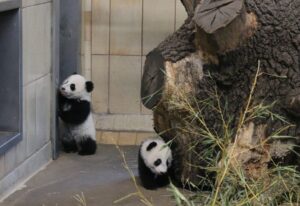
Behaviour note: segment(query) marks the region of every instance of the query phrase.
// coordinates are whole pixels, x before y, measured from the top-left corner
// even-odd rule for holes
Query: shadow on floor
[[[83,157],[76,154],[68,154],[62,153],[59,159],[53,162],[44,170],[39,173],[26,183],[26,188],[16,192],[6,199],[0,206],[75,206],[80,205],[74,198],[75,195],[80,195],[83,193],[86,200],[87,206],[109,206],[113,205],[132,206],[136,206],[143,205],[137,197],[131,197],[117,204],[113,204],[113,202],[131,193],[136,191],[128,173],[122,165],[122,160],[118,150],[115,146],[103,145],[99,145],[98,150],[96,155]],[[149,200],[152,200],[154,206],[162,206],[175,205],[166,188],[154,191],[142,190]],[[129,166],[137,176],[137,161],[138,147],[134,146],[120,147],[124,152]]]

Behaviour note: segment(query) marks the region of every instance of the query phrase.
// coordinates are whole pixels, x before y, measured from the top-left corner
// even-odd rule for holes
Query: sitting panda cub
[[[59,116],[63,122],[65,131],[62,138],[62,145],[66,153],[67,152],[78,152],[79,155],[91,155],[96,152],[97,146],[95,136],[96,131],[95,130],[94,122],[91,111],[91,103],[90,105],[91,97],[90,93],[91,93],[93,89],[93,84],[91,81],[87,81],[84,77],[78,74],[73,74],[63,81],[63,82],[59,88],[58,95],[58,112]]]
[[[172,154],[171,150],[167,144],[161,139],[157,138],[151,138],[144,141],[141,145],[139,150],[138,163],[138,170],[140,179],[143,186],[144,187],[151,190],[168,185],[169,183],[169,171],[171,166],[172,160]]]

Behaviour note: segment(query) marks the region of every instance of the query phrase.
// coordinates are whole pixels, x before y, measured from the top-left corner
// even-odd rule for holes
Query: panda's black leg
[[[79,151],[78,150],[76,142],[74,139],[63,139],[62,142],[63,148],[66,153],[75,152]]]
[[[79,155],[91,155],[95,154],[97,147],[96,141],[89,137],[84,137],[86,138],[81,139],[79,143],[78,142],[79,146]]]

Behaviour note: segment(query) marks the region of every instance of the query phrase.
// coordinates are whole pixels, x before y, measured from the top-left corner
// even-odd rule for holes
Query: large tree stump
[[[171,141],[171,147],[173,151],[175,168],[175,180],[182,182],[190,181],[195,184],[202,183],[203,177],[213,178],[213,172],[207,170],[207,161],[202,158],[206,139],[204,130],[209,130],[219,137],[224,136],[224,121],[229,122],[227,126],[232,132],[232,142],[227,149],[234,155],[233,165],[237,162],[242,165],[251,177],[258,177],[274,163],[291,165],[295,164],[299,166],[300,162],[292,150],[298,150],[292,145],[300,145],[299,131],[300,121],[300,1],[296,0],[275,1],[271,0],[208,0],[196,1],[182,0],[189,16],[181,28],[162,42],[158,47],[148,54],[144,68],[141,94],[144,105],[154,111],[154,128],[162,137],[166,141]],[[251,111],[269,105],[273,105],[267,108],[270,113],[256,118],[251,116]],[[268,139],[274,132],[282,128],[286,128],[279,134],[297,138],[291,138],[272,140]],[[211,155],[219,155],[220,148],[215,145],[210,145],[213,149]],[[205,125],[194,117],[201,114]],[[273,114],[283,117],[286,121],[279,118],[273,118]],[[241,117],[245,118],[241,125]]]

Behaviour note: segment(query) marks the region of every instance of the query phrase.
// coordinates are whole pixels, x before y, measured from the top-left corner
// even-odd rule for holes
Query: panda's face
[[[79,98],[82,99],[87,99],[85,98],[89,97],[89,93],[93,90],[93,83],[90,81],[86,81],[86,80],[83,76],[76,74],[69,76],[68,78],[64,80],[60,87],[60,91],[62,95],[68,98],[73,99]]]
[[[160,139],[148,139],[142,143],[141,150],[141,155],[143,159],[145,164],[154,174],[161,175],[167,173],[168,169],[171,165],[172,159],[172,154],[170,148]]]

